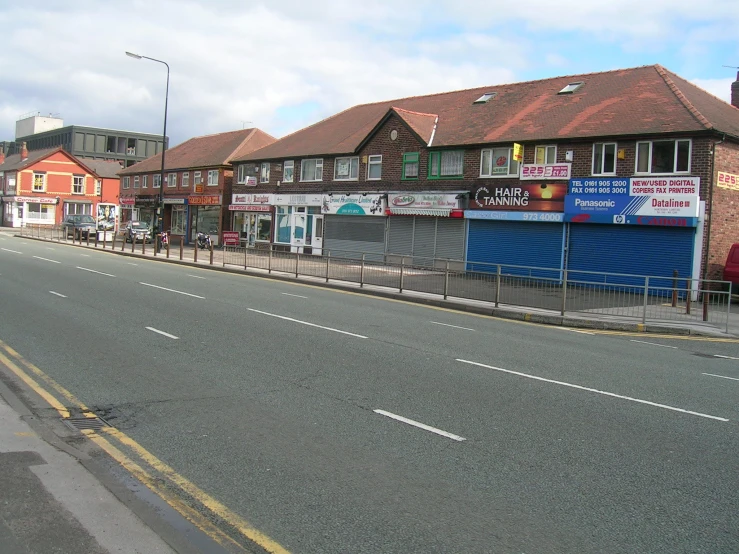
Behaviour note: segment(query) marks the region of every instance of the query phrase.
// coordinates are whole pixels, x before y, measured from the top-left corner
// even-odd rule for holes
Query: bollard
[[[672,308],[677,307],[678,295],[678,271],[674,269],[673,274],[673,280],[672,303]]]
[[[131,249],[131,253],[133,253],[135,252],[135,248],[136,234],[132,235],[131,244],[132,244]]]
[[[194,262],[197,263],[198,259],[198,246],[197,239],[194,244]]]
[[[443,295],[444,300],[447,300],[448,296],[449,276],[449,260],[446,260],[445,273]]]
[[[180,242],[179,247],[180,253],[180,260],[183,260],[184,248],[184,237],[180,237]]]
[[[169,259],[170,257],[170,243],[169,236],[167,241],[166,248],[166,258]]]
[[[364,281],[365,263],[365,258],[366,254],[364,252],[362,255],[360,270],[360,288],[363,288]]]
[[[331,255],[330,251],[328,251],[326,259],[326,273],[325,282],[327,283],[329,282],[330,266],[330,261]]]
[[[704,292],[703,307],[703,321],[706,322],[708,321],[708,309],[710,302],[710,294],[709,290]]]
[[[115,250],[116,233],[114,229],[112,236],[111,246],[111,250]]]
[[[565,315],[566,307],[567,286],[568,282],[568,270],[564,268],[563,272],[562,291],[561,317]]]
[[[400,271],[399,292],[401,292],[402,294],[404,283],[404,256],[402,256],[401,259]]]
[[[107,237],[107,231],[105,228],[104,230],[103,245],[103,249],[107,248],[106,247]]]
[[[98,234],[97,229],[95,233],[95,238],[94,247],[97,248],[98,246]],[[88,236],[89,238],[89,234],[88,232]]]
[[[90,247],[88,246],[90,245],[89,236],[90,234],[89,229],[86,234],[86,246]]]
[[[209,261],[210,265],[213,265],[214,259],[214,251],[213,244],[211,241],[210,246],[210,259]]]
[[[159,248],[160,235],[155,233],[153,237],[153,255],[155,258],[158,252]]]
[[[142,240],[142,249],[141,251],[142,255],[145,255],[146,235]]]

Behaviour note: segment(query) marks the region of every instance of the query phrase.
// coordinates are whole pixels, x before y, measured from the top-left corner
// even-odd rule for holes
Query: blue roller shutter
[[[476,264],[474,262],[482,262],[488,264],[506,264],[520,266],[561,269],[563,260],[564,224],[558,224],[476,220],[472,219],[469,223],[467,254],[467,266],[470,271],[495,271],[497,268]],[[560,278],[559,272],[528,270],[519,268],[503,267],[502,271],[507,274],[531,275],[535,277]]]
[[[673,270],[677,270],[680,278],[691,277],[692,269],[695,230],[691,228],[625,225],[571,224],[569,234],[568,267],[571,279],[599,282],[603,282],[602,278],[585,274],[577,274],[576,270],[616,273],[655,277],[669,277],[673,275]],[[643,278],[635,277],[619,277],[620,284],[631,285],[643,285]],[[650,283],[659,287],[671,287],[672,279],[654,280],[650,279]]]

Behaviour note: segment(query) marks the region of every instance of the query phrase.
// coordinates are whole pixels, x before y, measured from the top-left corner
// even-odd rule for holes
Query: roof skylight
[[[568,85],[558,92],[558,94],[569,94],[573,93],[581,87],[584,83],[585,82],[576,82],[572,83],[569,83]]]
[[[497,92],[487,92],[489,93],[484,93],[481,97],[474,101],[473,104],[481,104],[486,103],[497,95]]]

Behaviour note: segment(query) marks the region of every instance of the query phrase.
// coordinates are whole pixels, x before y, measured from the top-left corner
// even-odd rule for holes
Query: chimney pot
[[[5,160],[4,147],[0,147],[0,165],[2,165],[3,164]]]
[[[28,156],[27,144],[24,140],[21,145],[20,153],[21,161],[27,160]]]

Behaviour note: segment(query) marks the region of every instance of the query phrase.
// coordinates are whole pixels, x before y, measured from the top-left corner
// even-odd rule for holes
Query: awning
[[[435,208],[431,209],[413,208],[406,208],[390,207],[389,210],[392,215],[417,215],[426,216],[449,217],[452,210],[451,208]]]

